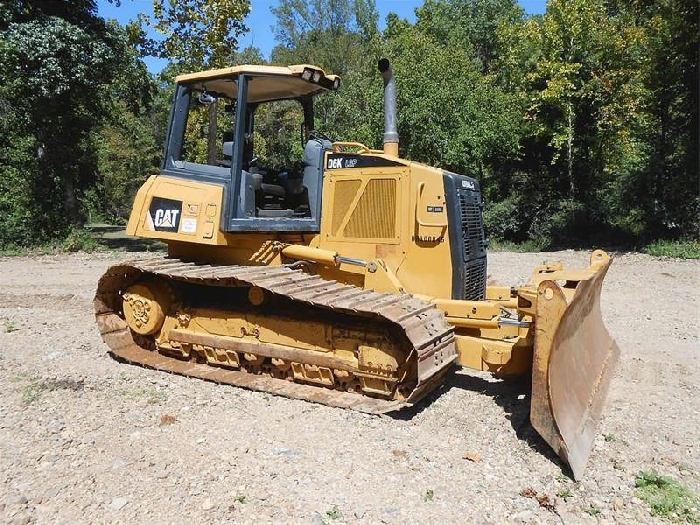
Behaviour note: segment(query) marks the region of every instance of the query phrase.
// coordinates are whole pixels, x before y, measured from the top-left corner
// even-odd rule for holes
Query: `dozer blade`
[[[603,281],[611,262],[606,252],[596,251],[591,257],[591,263],[587,272],[559,270],[546,275],[538,287],[531,412],[531,423],[536,430],[571,468],[574,479],[580,479],[593,446],[596,429],[619,354],[619,348],[603,324],[600,305],[600,296]],[[555,281],[565,281],[564,290]]]

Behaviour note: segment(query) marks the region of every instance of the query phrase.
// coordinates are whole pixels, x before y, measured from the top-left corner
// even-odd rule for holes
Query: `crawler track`
[[[132,261],[110,267],[100,280],[94,302],[96,318],[101,335],[115,358],[151,368],[280,395],[368,413],[383,413],[393,411],[414,403],[439,384],[457,357],[453,331],[438,308],[410,295],[381,294],[321,278],[287,266],[232,266],[200,264],[168,258],[151,261]],[[347,318],[364,318],[391,325],[401,332],[411,346],[410,356],[416,368],[417,383],[406,399],[383,399],[254,374],[244,370],[235,370],[170,357],[157,351],[152,340],[134,333],[127,325],[122,312],[122,294],[131,284],[148,275],[161,277],[175,283],[187,283],[221,288],[247,286],[258,287],[275,296],[286,298],[303,308],[340,313]]]

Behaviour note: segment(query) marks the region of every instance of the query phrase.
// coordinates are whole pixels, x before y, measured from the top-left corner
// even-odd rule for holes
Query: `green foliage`
[[[484,211],[484,224],[487,236],[492,240],[503,241],[512,241],[522,238],[523,224],[520,217],[520,200],[516,197],[509,197],[501,201],[489,204]]]
[[[151,82],[142,63],[128,47],[125,32],[118,26],[108,23],[95,15],[96,7],[92,0],[67,3],[20,3],[8,5],[10,16],[0,30],[0,124],[0,133],[8,139],[0,147],[0,247],[26,247],[65,237],[71,228],[79,226],[85,221],[86,203],[103,178],[98,165],[98,148],[100,128],[111,120],[117,99],[125,99],[130,111],[140,110],[149,99]]]
[[[279,5],[271,9],[277,20],[275,27],[276,40],[280,43],[272,52],[272,62],[285,64],[296,63],[308,63],[317,65],[329,72],[342,75],[352,72],[366,71],[375,66],[368,58],[376,56],[379,36],[377,25],[378,14],[373,0],[353,0],[341,2],[334,0],[280,0]]]
[[[135,115],[128,111],[124,102],[118,101],[115,105],[113,120],[105,124],[100,130],[96,141],[98,178],[95,185],[86,192],[81,202],[90,222],[103,222],[123,225],[129,214],[132,202],[137,190],[149,175],[156,173],[161,154],[155,142],[152,128],[147,115]]]
[[[531,253],[542,251],[545,247],[536,243],[535,241],[529,240],[517,243],[511,241],[495,239],[490,239],[488,250],[492,252],[508,252]]]
[[[317,98],[315,102],[316,130],[335,140],[357,141],[374,148],[381,144],[383,120],[382,111],[382,87],[381,78],[376,70],[376,61],[379,57],[381,41],[378,26],[378,14],[373,0],[355,0],[344,2],[329,0],[315,0],[308,2],[297,0],[281,0],[278,6],[272,9],[277,19],[275,26],[278,45],[273,50],[271,60],[273,64],[309,63],[321,66],[326,72],[342,75],[341,90]],[[268,151],[272,151],[275,145],[269,143]]]
[[[295,101],[278,101],[260,107],[256,114],[256,130],[254,139],[256,155],[261,158],[260,165],[271,167],[278,170],[297,167],[303,170],[303,146],[300,137],[300,126],[303,121],[303,110],[301,105]]]
[[[698,510],[700,503],[700,498],[676,481],[668,477],[663,476],[653,471],[640,471],[635,480],[638,495],[651,509],[651,514],[677,522],[692,523],[696,524],[700,523],[700,514]]]
[[[382,143],[383,124],[382,101],[382,79],[375,70],[366,73],[356,72],[351,72],[343,77],[340,90],[335,93],[330,93],[318,98],[315,103],[316,123],[317,130],[334,140],[339,140],[360,142],[370,147],[379,148]]]
[[[648,245],[645,250],[651,255],[659,257],[668,257],[688,259],[700,259],[700,241],[696,240],[675,241],[663,240],[658,240]]]
[[[495,62],[500,83],[517,93],[526,101],[523,116],[531,127],[521,139],[525,146],[520,168],[528,177],[528,186],[537,185],[541,192],[523,200],[525,221],[532,224],[529,235],[571,241],[566,230],[572,228],[580,234],[627,241],[652,237],[697,236],[700,198],[687,188],[700,184],[697,150],[698,111],[697,46],[689,44],[697,37],[697,5],[668,0],[657,4],[629,3],[615,4],[602,0],[552,0],[545,15],[515,23],[503,23],[497,30],[501,54]],[[582,212],[559,210],[562,199],[583,204]],[[558,226],[539,226],[547,213],[554,213],[557,223],[566,228],[557,234]],[[507,186],[508,177],[500,177],[499,187]]]
[[[92,235],[90,232],[80,229],[71,229],[66,237],[59,246],[61,251],[70,252],[79,252],[77,251],[92,252],[98,250],[100,246],[96,239]]]
[[[0,142],[0,212],[0,247],[13,246],[26,246],[44,237],[39,218],[41,212],[39,204],[33,198],[31,184],[36,167],[35,150],[35,139],[20,132],[17,126],[19,117],[13,110],[0,113],[0,135],[7,139]]]
[[[139,388],[131,390],[125,392],[126,396],[134,400],[144,401],[148,404],[155,405],[163,405],[167,400],[167,394],[165,391],[153,388],[149,388]]]
[[[12,320],[6,320],[5,319],[3,328],[5,333],[11,333],[16,331],[19,330],[19,329]]]
[[[38,401],[42,397],[44,393],[50,390],[49,385],[43,382],[35,381],[25,387],[22,392],[22,400],[25,405],[29,405]]]
[[[155,29],[165,37],[162,41],[147,40],[141,35],[141,43],[146,53],[166,58],[185,70],[221,67],[229,66],[234,53],[238,45],[238,38],[246,30],[243,20],[250,12],[250,2],[243,0],[180,0],[176,2],[163,0],[153,0]],[[150,25],[151,21],[144,17],[143,22]]]
[[[573,494],[569,488],[563,488],[557,492],[557,497],[564,499],[566,501],[574,496],[573,495]]]
[[[536,213],[528,233],[528,237],[544,248],[561,245],[568,241],[581,241],[577,229],[584,222],[585,212],[585,207],[583,203],[567,199],[562,199],[548,204]]]
[[[441,44],[416,28],[409,28],[387,43],[387,55],[394,58],[394,71],[397,78],[399,105],[399,133],[401,137],[401,148],[404,156],[455,172],[468,174],[482,179],[497,162],[516,159],[519,148],[519,130],[517,101],[493,82],[493,78],[482,75],[468,50]]]
[[[426,0],[422,6],[416,9],[416,27],[422,32],[444,45],[468,49],[482,71],[487,72],[498,55],[498,44],[496,30],[500,24],[511,24],[520,20],[525,12],[514,0]]]
[[[25,243],[21,244],[15,243],[8,243],[0,246],[0,255],[7,256],[25,256],[30,255],[34,256],[69,252],[68,253],[81,251],[90,253],[96,251],[102,250],[103,246],[95,236],[90,232],[81,228],[74,227],[70,227],[62,234],[44,242],[35,242],[31,244]]]
[[[341,519],[342,515],[340,511],[337,506],[338,505],[334,505],[330,510],[326,511],[326,515],[330,520],[334,520]]]
[[[69,390],[75,392],[83,390],[84,386],[83,380],[44,378],[31,378],[30,382],[23,387],[22,392],[22,397],[24,405],[29,405],[40,400],[46,393],[63,390]]]
[[[599,516],[602,512],[602,510],[598,507],[596,505],[590,504],[589,506],[585,511],[587,514],[593,517]]]

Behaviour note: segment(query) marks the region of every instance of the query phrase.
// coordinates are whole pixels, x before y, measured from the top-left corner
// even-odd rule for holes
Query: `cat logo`
[[[177,232],[179,228],[180,220],[182,209],[182,203],[181,201],[159,197],[154,197],[151,202],[147,219],[148,226],[156,231]]]
[[[180,210],[168,210],[158,209],[155,214],[154,221],[154,225],[157,227],[170,228],[174,228],[177,223],[177,219],[180,212]]]

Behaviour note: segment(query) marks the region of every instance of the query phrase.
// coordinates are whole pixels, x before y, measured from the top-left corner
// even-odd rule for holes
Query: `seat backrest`
[[[304,150],[304,163],[303,184],[308,189],[309,206],[311,210],[320,209],[316,204],[320,204],[321,192],[321,177],[323,169],[324,151],[332,149],[332,144],[328,139],[314,138],[310,138],[306,144]]]

